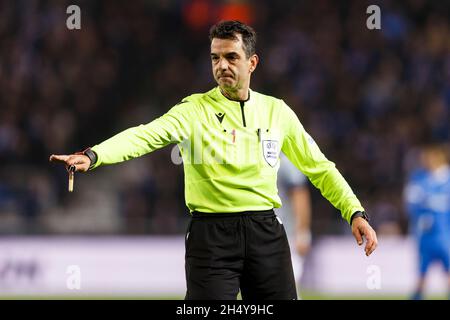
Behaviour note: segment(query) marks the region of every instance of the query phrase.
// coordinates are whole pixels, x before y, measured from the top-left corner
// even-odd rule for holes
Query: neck
[[[220,88],[221,91],[224,96],[231,100],[240,101],[244,101],[248,100],[249,96],[249,88],[247,87],[245,88],[243,88],[235,90],[229,90],[227,91],[226,89]]]
[[[445,163],[435,163],[430,166],[430,170],[433,172],[436,172],[440,170],[440,169],[444,169],[447,165],[447,163],[443,162]]]

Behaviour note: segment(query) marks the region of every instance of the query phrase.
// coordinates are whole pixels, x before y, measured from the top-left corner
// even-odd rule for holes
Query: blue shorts
[[[432,262],[441,262],[447,274],[450,270],[450,246],[448,242],[440,241],[434,241],[432,242],[422,242],[420,246],[419,253],[419,273],[424,276]]]

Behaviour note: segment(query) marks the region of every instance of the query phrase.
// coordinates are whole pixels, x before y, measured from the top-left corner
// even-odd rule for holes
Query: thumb
[[[356,227],[353,233],[358,245],[362,245],[363,241],[362,236],[359,229],[357,228]]]

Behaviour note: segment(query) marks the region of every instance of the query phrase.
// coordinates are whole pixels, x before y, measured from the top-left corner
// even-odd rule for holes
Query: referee
[[[282,151],[298,169],[303,172],[328,201],[340,210],[343,218],[351,225],[352,232],[360,246],[366,237],[365,254],[370,255],[377,246],[376,234],[369,224],[363,207],[333,163],[324,156],[315,142],[305,130],[293,110],[282,100],[250,90],[250,79],[258,64],[259,59],[255,52],[256,34],[252,28],[238,21],[223,21],[213,26],[210,31],[212,71],[218,86],[207,92],[188,96],[162,116],[148,123],[128,129],[97,145],[82,152],[69,155],[52,155],[49,161],[62,162],[68,167],[74,165],[77,171],[84,172],[105,165],[114,164],[144,155],[172,143],[178,144],[182,155],[185,174],[185,201],[192,216],[186,235],[185,267],[187,286],[186,299],[235,299],[240,289],[243,299],[297,299],[297,295],[288,242],[284,228],[275,215],[273,208],[282,207],[277,190],[277,171],[279,167],[279,155]]]

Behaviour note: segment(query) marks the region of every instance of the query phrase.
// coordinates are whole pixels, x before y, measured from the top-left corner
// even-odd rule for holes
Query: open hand
[[[66,167],[67,170],[69,170],[69,167],[73,166],[75,167],[75,171],[82,172],[86,172],[89,168],[91,160],[86,155],[80,154],[72,154],[70,155],[51,155],[49,159],[50,162],[55,162],[64,163]]]

